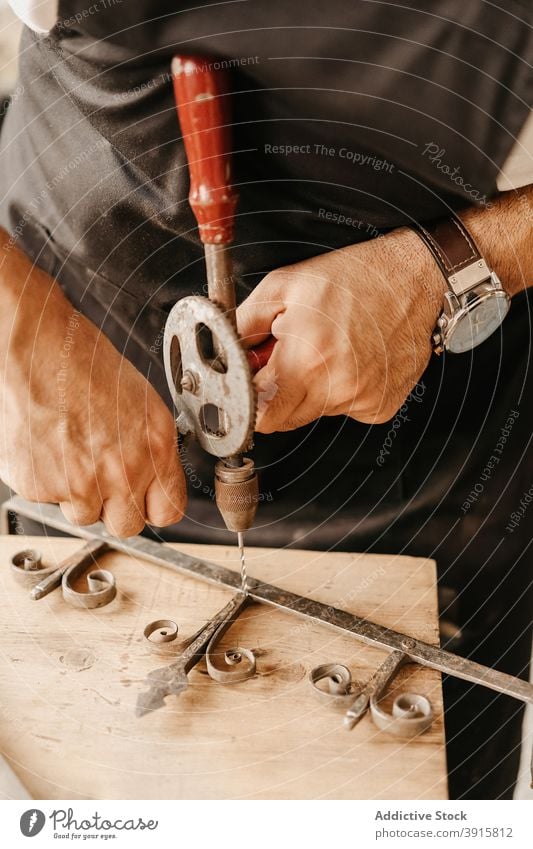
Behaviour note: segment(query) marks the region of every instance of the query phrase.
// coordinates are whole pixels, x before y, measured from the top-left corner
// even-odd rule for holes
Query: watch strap
[[[449,217],[436,219],[432,221],[415,224],[413,228],[423,240],[433,255],[448,283],[449,288],[455,295],[459,296],[482,282],[490,276],[490,271],[473,238],[459,217],[452,213]]]

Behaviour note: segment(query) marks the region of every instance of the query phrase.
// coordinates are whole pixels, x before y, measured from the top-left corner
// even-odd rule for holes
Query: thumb
[[[254,347],[267,339],[271,334],[272,325],[275,319],[285,308],[284,304],[279,298],[260,294],[261,285],[237,308],[236,318],[239,335],[246,347]]]

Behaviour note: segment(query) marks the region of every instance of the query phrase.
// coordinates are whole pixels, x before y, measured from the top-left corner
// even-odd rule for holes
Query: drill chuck
[[[220,459],[215,465],[215,495],[217,506],[229,531],[240,533],[247,531],[252,525],[256,514],[259,498],[258,479],[253,460],[249,458],[243,458],[241,466],[230,466]]]

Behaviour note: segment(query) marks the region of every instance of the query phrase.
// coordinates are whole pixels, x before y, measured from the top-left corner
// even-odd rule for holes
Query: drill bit
[[[242,532],[237,532],[237,538],[240,555],[241,567],[241,589],[244,595],[248,595],[248,586],[246,568],[245,560],[244,543],[244,537]]]
[[[249,458],[239,457],[240,465],[236,464],[236,458],[231,458],[232,466],[229,460],[218,460],[215,469],[215,497],[217,505],[228,530],[236,532],[241,564],[241,586],[243,594],[247,595],[249,591],[246,569],[244,546],[244,533],[252,526],[259,500],[258,480],[253,461]]]

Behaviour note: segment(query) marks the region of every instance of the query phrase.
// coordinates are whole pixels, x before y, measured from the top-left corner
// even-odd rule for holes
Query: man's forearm
[[[28,257],[11,242],[7,233],[0,229],[0,296],[2,303],[0,314],[0,373],[5,375],[8,368],[10,373],[17,372],[22,369],[25,374],[31,364],[34,345],[41,328],[50,331],[52,327],[59,323],[57,341],[58,349],[64,334],[64,321],[60,323],[63,315],[69,312],[70,307],[57,282],[33,263]]]
[[[504,193],[494,199],[490,207],[481,210],[470,208],[459,215],[475,239],[481,252],[486,258],[489,264],[498,275],[504,288],[510,295],[514,295],[533,284],[533,185],[516,191]]]

